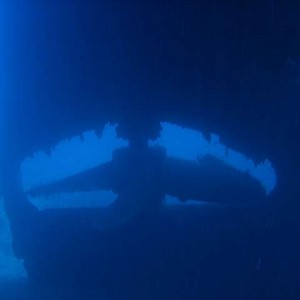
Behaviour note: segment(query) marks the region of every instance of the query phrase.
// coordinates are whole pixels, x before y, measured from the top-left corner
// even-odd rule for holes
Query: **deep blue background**
[[[145,299],[171,297],[181,299],[299,299],[299,293],[299,178],[299,75],[300,33],[298,2],[275,1],[183,1],[122,2],[118,1],[37,1],[1,3],[1,38],[1,69],[0,132],[1,192],[5,197],[17,190],[18,164],[27,156],[38,150],[48,150],[64,138],[75,136],[87,130],[101,130],[108,120],[123,125],[121,135],[130,136],[130,129],[138,127],[148,135],[152,135],[159,121],[170,121],[199,130],[206,134],[213,132],[218,133],[227,145],[257,160],[269,157],[278,173],[278,185],[271,202],[261,207],[242,209],[224,208],[203,212],[203,218],[195,220],[192,216],[195,212],[189,211],[184,214],[186,222],[179,235],[177,221],[164,221],[141,225],[137,231],[134,223],[115,235],[124,238],[125,247],[107,267],[110,272],[107,288],[116,299],[124,299],[117,293],[124,288],[130,300],[136,295]],[[68,249],[75,245],[69,266],[80,258],[80,251],[87,251],[79,246],[92,241],[93,235],[80,236],[81,229],[71,211],[68,218],[61,217],[61,224],[65,224],[66,231],[59,235],[61,228],[56,224],[46,236],[38,220],[32,220],[25,228],[23,222],[29,209],[16,201],[5,201],[14,232],[16,253],[27,258],[28,267],[36,272],[47,269],[46,256],[50,259],[57,246],[66,243]],[[138,279],[135,286],[129,276],[118,274],[117,270],[131,270],[126,265],[136,253],[121,256],[127,248],[131,250],[134,240],[140,241],[140,252],[145,254],[138,265],[131,265]],[[155,289],[156,283],[146,284],[147,273],[152,265],[164,266],[160,288]],[[107,239],[107,250],[122,248],[123,239]],[[155,236],[156,251],[148,251],[150,242],[142,238],[147,230],[149,236]],[[61,216],[54,213],[42,216],[51,227]],[[175,260],[168,266],[164,254],[169,258],[170,243],[173,247]],[[161,262],[154,260],[150,253],[162,253]],[[199,234],[202,226],[209,229],[203,235]],[[177,237],[180,242],[177,248],[173,246]],[[99,269],[89,275],[97,277]],[[28,238],[28,232],[34,232],[33,238]],[[88,249],[98,253],[98,247]],[[114,288],[114,282],[123,288]],[[73,234],[74,239],[64,239]],[[75,268],[74,274],[83,270]]]

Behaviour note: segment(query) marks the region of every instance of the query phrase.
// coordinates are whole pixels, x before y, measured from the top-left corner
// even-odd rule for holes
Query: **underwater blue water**
[[[299,209],[299,141],[300,49],[299,4],[288,1],[185,1],[137,1],[133,4],[122,0],[28,1],[0,0],[0,300],[47,300],[106,299],[101,292],[119,296],[109,300],[155,299],[278,300],[298,300],[300,276]],[[243,171],[255,179],[250,182],[266,195],[257,205],[229,205],[231,192],[224,191],[225,205],[184,198],[190,183],[198,188],[193,179],[184,181],[177,171],[161,181],[153,176],[157,189],[148,186],[149,199],[161,199],[163,188],[169,187],[169,192],[181,196],[180,200],[165,194],[160,216],[146,209],[134,219],[115,230],[103,231],[98,217],[115,205],[118,194],[108,191],[56,194],[46,197],[27,197],[39,212],[26,203],[24,195],[18,191],[18,164],[22,158],[21,177],[24,191],[79,173],[110,160],[115,149],[128,146],[128,141],[117,137],[116,130],[120,136],[138,137],[129,143],[143,143],[144,136],[155,135],[160,120],[162,129],[159,138],[149,141],[150,147],[165,147],[172,170],[190,171],[189,166],[206,161],[229,166],[243,180]],[[38,282],[31,291],[36,295],[48,284],[57,287],[68,286],[58,298],[55,289],[45,290],[47,297],[26,295],[28,277]],[[125,168],[129,180],[123,183],[125,199],[136,187],[137,173]],[[121,123],[118,128],[107,123],[102,134],[90,130],[78,136],[81,128],[94,128],[108,120]],[[80,297],[79,293],[96,283],[102,285],[96,297]],[[250,183],[235,200],[248,204],[253,198]],[[67,137],[46,153],[37,148],[45,149],[63,136]],[[206,187],[214,192],[214,185],[205,178],[199,188]],[[195,163],[176,169],[181,161],[172,158],[180,158]],[[130,297],[119,297],[125,289]],[[160,297],[164,292],[174,297]],[[30,157],[24,157],[33,151],[38,151]],[[134,298],[133,293],[145,296]],[[257,158],[268,152],[268,157]],[[182,127],[188,123],[194,128]],[[203,127],[203,133],[194,129]],[[162,121],[171,120],[179,124]]]
[[[75,137],[67,141],[62,141],[51,151],[50,156],[42,152],[35,153],[33,157],[25,159],[22,165],[22,174],[23,188],[27,190],[41,184],[52,182],[111,160],[113,151],[118,148],[128,146],[128,141],[116,138],[115,126],[106,125],[103,134],[100,138],[96,136],[95,132],[84,132],[82,137]],[[220,137],[215,134],[211,134],[211,141],[207,141],[201,132],[187,128],[183,128],[177,125],[168,123],[162,123],[162,131],[160,137],[156,140],[150,142],[150,146],[163,146],[167,151],[167,155],[195,161],[206,155],[211,155],[223,161],[231,167],[248,173],[261,182],[268,194],[274,189],[276,183],[276,173],[270,161],[266,158],[264,162],[255,163],[243,154],[228,148],[220,142]]]
[[[126,147],[128,144],[126,140],[116,138],[115,126],[107,124],[100,138],[93,132],[84,132],[82,137],[77,137],[61,142],[51,151],[50,155],[42,152],[37,152],[33,156],[24,160],[21,170],[24,191],[39,185],[55,181],[111,160],[113,151],[120,147]],[[163,146],[167,151],[167,155],[195,161],[206,155],[211,155],[225,162],[232,167],[250,173],[253,177],[257,178],[264,187],[267,193],[270,193],[276,184],[276,174],[271,164],[267,159],[263,162],[256,164],[249,158],[242,154],[228,148],[220,142],[220,138],[214,134],[211,135],[211,141],[207,141],[204,137],[201,132],[169,123],[162,123],[162,131],[160,137],[156,140],[151,142],[149,146]],[[72,202],[70,202],[70,195],[66,194],[54,195],[46,197],[30,198],[30,201],[40,210],[49,208],[84,207],[105,207],[110,205],[118,196],[112,192],[106,191],[96,191],[98,192],[80,193],[72,193]],[[10,232],[7,219],[5,217],[3,207],[1,207],[2,218],[6,225],[1,237],[6,240],[6,246],[0,249],[6,248],[10,251],[0,252],[0,261],[7,266],[2,268],[1,267],[0,276],[5,277],[22,277],[26,276],[26,272],[22,266],[22,262],[14,258],[10,245],[11,241]],[[176,198],[167,195],[164,202],[165,205],[204,205],[206,204],[191,199],[183,204]]]

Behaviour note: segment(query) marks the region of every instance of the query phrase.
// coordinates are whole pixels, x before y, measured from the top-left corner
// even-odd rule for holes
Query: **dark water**
[[[3,280],[0,285],[0,299],[227,299],[300,299],[299,189],[300,75],[300,5],[291,1],[176,1],[40,1],[13,1],[0,4],[0,64],[0,193],[10,222],[14,255],[23,261],[29,277],[25,281]],[[85,204],[100,190],[113,191],[117,199],[108,207],[93,207]],[[22,162],[37,158],[27,181],[35,180],[37,184],[53,183],[30,191],[23,188]],[[84,133],[92,131],[105,140],[105,144],[69,143],[70,138],[79,137],[84,140]],[[276,184],[268,196],[258,178],[274,183],[274,174],[263,171],[264,162],[275,170]],[[181,134],[165,133],[164,124],[181,127]],[[175,197],[178,205],[166,206],[162,204],[166,194]],[[114,151],[116,138],[128,141],[128,147]],[[116,136],[105,136],[105,126],[109,123],[115,126]],[[41,206],[30,200],[29,196],[47,194],[50,198],[37,198]],[[241,167],[243,159],[239,154],[251,159],[250,167]],[[187,200],[207,203],[199,205],[185,205]],[[44,151],[43,163],[39,165],[38,151]],[[187,136],[186,128],[199,133]],[[223,159],[232,157],[233,161],[224,164]],[[59,148],[60,142],[68,147]],[[243,173],[232,167],[244,169]]]

